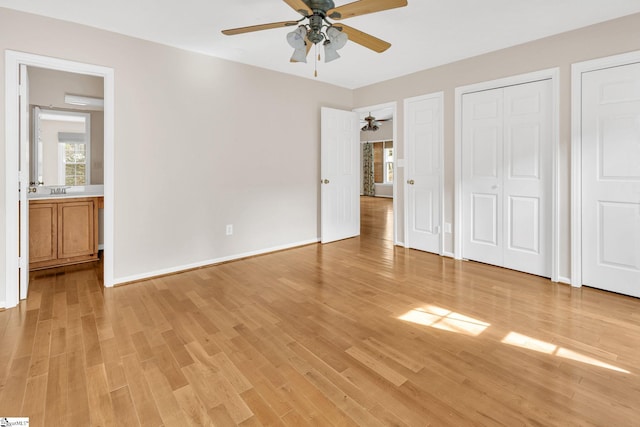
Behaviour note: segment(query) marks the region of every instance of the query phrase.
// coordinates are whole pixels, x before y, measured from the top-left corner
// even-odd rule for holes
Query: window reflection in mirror
[[[32,154],[32,177],[36,178],[36,185],[58,185],[77,186],[90,184],[91,132],[91,117],[89,113],[52,110],[34,107],[34,126]]]

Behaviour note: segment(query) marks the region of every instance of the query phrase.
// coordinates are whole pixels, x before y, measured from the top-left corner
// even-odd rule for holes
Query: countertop
[[[28,193],[27,200],[65,199],[72,198],[95,197],[104,197],[104,185],[89,185],[87,186],[82,186],[66,187],[66,194],[51,194],[51,187],[37,187],[37,193]]]

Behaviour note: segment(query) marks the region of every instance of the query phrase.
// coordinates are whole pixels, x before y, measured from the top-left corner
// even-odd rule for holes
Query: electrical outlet
[[[228,236],[233,234],[233,226],[232,224],[228,224],[227,226],[226,224],[226,235],[228,235]]]

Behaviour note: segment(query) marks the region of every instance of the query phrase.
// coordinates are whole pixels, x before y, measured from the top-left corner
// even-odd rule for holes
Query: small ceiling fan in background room
[[[393,120],[391,118],[387,119],[379,119],[379,120],[374,117],[373,117],[370,112],[369,115],[362,120],[367,124],[360,129],[363,131],[375,131],[379,130],[379,127],[381,123],[382,122]]]
[[[329,62],[341,57],[337,52],[350,40],[374,51],[380,53],[388,49],[391,44],[347,25],[333,23],[328,19],[339,20],[406,6],[408,0],[360,0],[336,7],[333,0],[282,0],[303,17],[298,20],[284,21],[223,30],[222,33],[226,35],[234,35],[270,29],[296,26],[295,30],[287,34],[287,41],[295,49],[290,62],[305,62],[312,45],[322,44],[324,48],[325,62]]]

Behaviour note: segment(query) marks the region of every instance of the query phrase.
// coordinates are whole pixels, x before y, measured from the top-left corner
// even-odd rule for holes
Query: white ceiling
[[[340,51],[342,58],[327,64],[319,62],[317,80],[352,89],[488,52],[634,13],[640,12],[640,0],[631,0],[410,0],[407,7],[346,19],[344,23],[392,43],[392,47],[381,55],[351,42]],[[224,29],[297,19],[301,17],[281,0],[120,0],[99,1],[79,0],[0,0],[0,6],[79,23],[214,56],[308,78],[314,79],[314,62],[311,54],[309,63],[289,63],[291,49],[286,41],[286,35],[291,29],[281,28],[227,37],[219,32]],[[335,0],[336,6],[347,4],[349,0]]]

